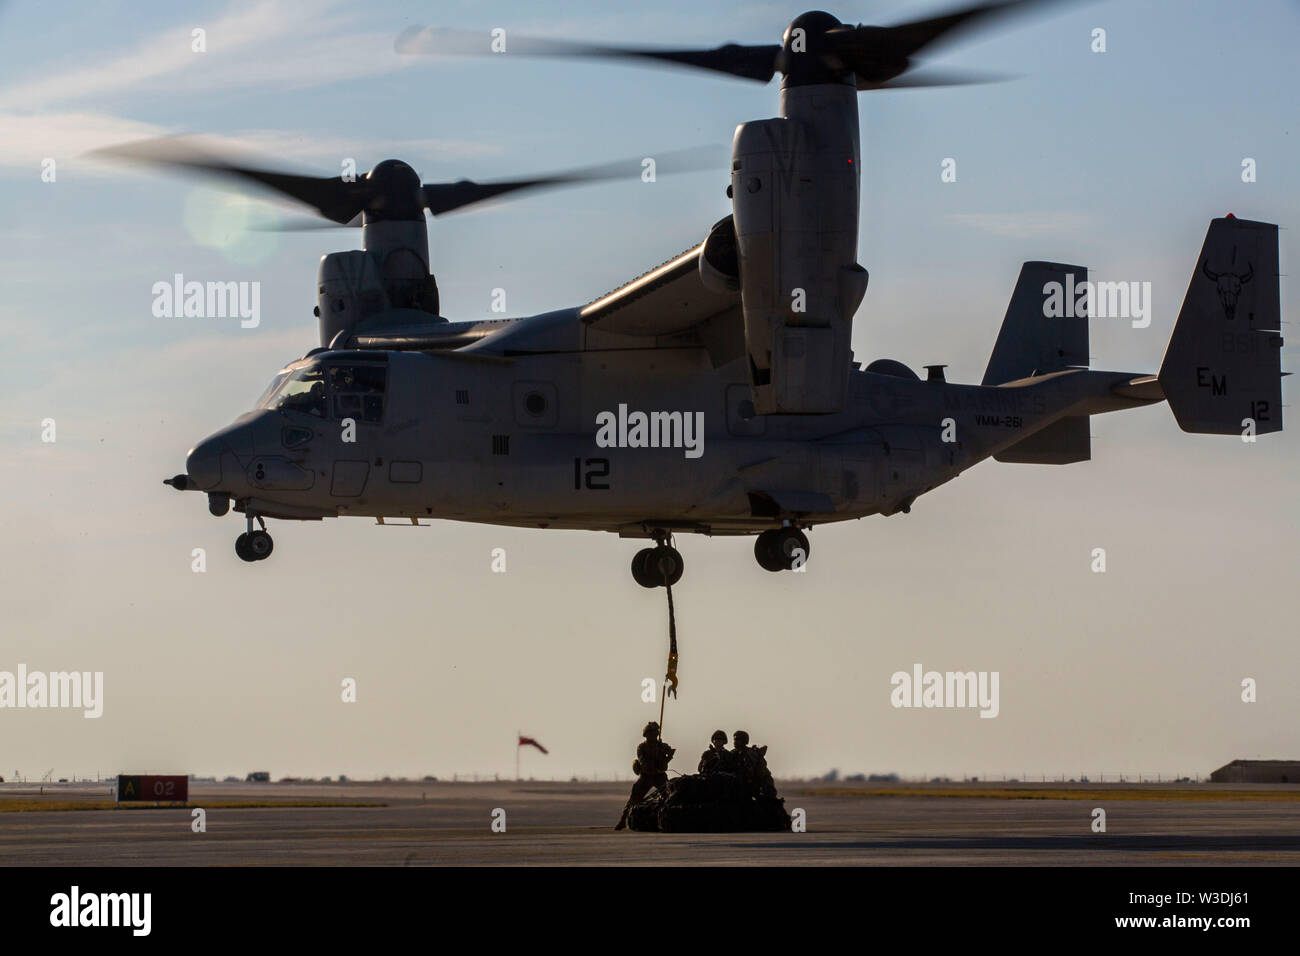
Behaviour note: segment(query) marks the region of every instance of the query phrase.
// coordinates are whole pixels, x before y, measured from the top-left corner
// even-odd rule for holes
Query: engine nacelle
[[[318,303],[316,309],[322,346],[328,348],[342,330],[359,331],[365,318],[395,309],[427,312],[433,322],[439,314],[439,294],[435,278],[429,271],[427,228],[421,211],[418,219],[372,219],[368,214],[361,230],[364,249],[330,254],[322,257],[318,272]]]
[[[844,408],[847,400],[852,319],[866,291],[867,273],[856,261],[858,210],[858,162],[856,109],[833,101],[856,96],[853,87],[815,87],[783,91],[785,117],[747,123],[737,127],[733,145],[732,196],[746,342],[755,409],[760,414],[834,413]]]
[[[367,251],[355,250],[328,254],[321,258],[318,273],[318,300],[317,311],[321,347],[327,347],[341,331],[355,328],[363,317],[389,308],[389,302],[381,276],[373,258]]]

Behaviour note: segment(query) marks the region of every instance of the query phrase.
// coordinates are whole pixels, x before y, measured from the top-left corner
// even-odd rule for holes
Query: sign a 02
[[[184,775],[118,775],[117,798],[118,802],[188,802],[188,777]]]

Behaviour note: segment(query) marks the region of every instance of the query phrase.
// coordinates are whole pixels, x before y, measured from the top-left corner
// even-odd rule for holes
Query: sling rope
[[[664,709],[669,692],[675,699],[677,696],[678,680],[676,672],[678,661],[678,651],[675,621],[675,611],[668,571],[665,562],[660,561],[660,569],[662,574],[667,595],[669,616],[669,633],[670,643],[666,675],[661,695],[660,730],[660,740],[663,740],[663,729]]]

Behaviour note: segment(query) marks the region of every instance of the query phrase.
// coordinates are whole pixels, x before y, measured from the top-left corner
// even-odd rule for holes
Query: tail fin
[[[1086,285],[1088,274],[1086,267],[1030,260],[1023,265],[981,384],[988,386],[1077,366],[1087,366],[1089,360]]]
[[[1180,428],[1189,433],[1240,434],[1251,419],[1256,435],[1282,430],[1280,313],[1278,225],[1226,217],[1212,220],[1157,378]]]
[[[1027,377],[1089,364],[1086,287],[1088,272],[1087,267],[1031,260],[1023,265],[983,379],[982,385],[997,385]],[[1066,464],[1090,459],[1090,426],[1087,416],[1069,416],[997,453],[994,458],[1001,462],[1044,464]]]

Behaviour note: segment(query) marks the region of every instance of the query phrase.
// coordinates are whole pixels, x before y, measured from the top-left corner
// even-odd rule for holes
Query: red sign
[[[118,802],[188,802],[188,777],[184,775],[118,775],[117,798]]]

